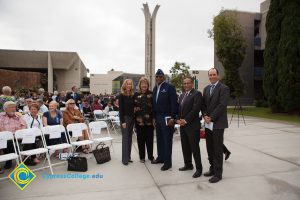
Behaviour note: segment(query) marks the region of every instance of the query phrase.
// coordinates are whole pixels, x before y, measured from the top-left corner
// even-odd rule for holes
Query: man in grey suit
[[[203,93],[203,114],[206,125],[207,124],[213,123],[213,127],[211,131],[209,128],[205,128],[206,136],[206,142],[208,157],[210,165],[210,168],[208,172],[204,173],[204,176],[213,176],[209,180],[210,183],[216,183],[222,179],[223,167],[223,151],[224,129],[228,127],[227,110],[227,106],[229,99],[229,94],[230,92],[229,87],[219,81],[220,78],[218,70],[215,68],[211,68],[208,72],[209,79],[211,84],[205,87]]]
[[[183,87],[185,91],[184,93],[180,95],[179,100],[179,109],[178,118],[176,123],[180,125],[180,130],[181,142],[184,160],[184,166],[178,169],[180,171],[193,170],[192,155],[193,155],[195,162],[196,167],[196,171],[193,175],[193,178],[199,178],[202,174],[202,165],[199,145],[200,137],[200,130],[201,126],[199,114],[202,106],[202,94],[198,91],[193,88],[194,82],[191,77],[185,77],[183,81]]]

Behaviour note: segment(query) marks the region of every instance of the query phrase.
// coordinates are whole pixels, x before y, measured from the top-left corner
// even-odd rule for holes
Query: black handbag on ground
[[[86,157],[72,157],[68,158],[68,171],[73,171],[86,172],[88,170],[87,161]]]
[[[96,160],[98,164],[100,164],[110,161],[111,159],[109,147],[103,147],[106,145],[103,143],[101,143],[97,145],[95,150],[92,151]],[[102,146],[99,148],[97,147]]]

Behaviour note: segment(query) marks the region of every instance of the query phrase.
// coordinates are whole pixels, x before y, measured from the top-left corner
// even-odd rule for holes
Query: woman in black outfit
[[[137,139],[139,151],[140,162],[144,163],[145,161],[145,145],[147,149],[148,159],[152,161],[154,159],[153,154],[153,139],[154,135],[153,131],[154,131],[153,123],[152,100],[152,93],[149,89],[149,82],[147,78],[146,77],[142,77],[139,81],[139,90],[134,96],[134,101],[135,121],[135,125],[137,133]]]
[[[126,79],[123,84],[121,88],[121,93],[119,97],[119,115],[121,124],[122,138],[122,162],[124,165],[128,165],[128,162],[132,162],[131,157],[132,135],[133,131],[134,119],[134,114],[133,85],[133,81],[130,79]]]

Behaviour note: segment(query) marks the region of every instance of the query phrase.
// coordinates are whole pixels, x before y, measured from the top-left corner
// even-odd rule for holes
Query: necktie
[[[211,85],[210,90],[210,97],[213,93],[213,91],[215,87],[215,85]]]
[[[188,97],[189,92],[186,92],[181,102],[181,104],[182,106],[186,97],[187,95]]]

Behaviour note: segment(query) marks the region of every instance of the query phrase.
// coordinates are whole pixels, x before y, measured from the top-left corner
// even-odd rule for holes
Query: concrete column
[[[153,12],[152,17],[151,15],[148,4],[143,4],[143,10],[145,18],[145,76],[149,79],[150,83],[150,88],[153,88],[155,85],[155,21],[158,9],[161,6],[157,5],[156,6]]]
[[[54,93],[53,92],[53,68],[51,59],[51,55],[49,51],[48,53],[48,92]]]

